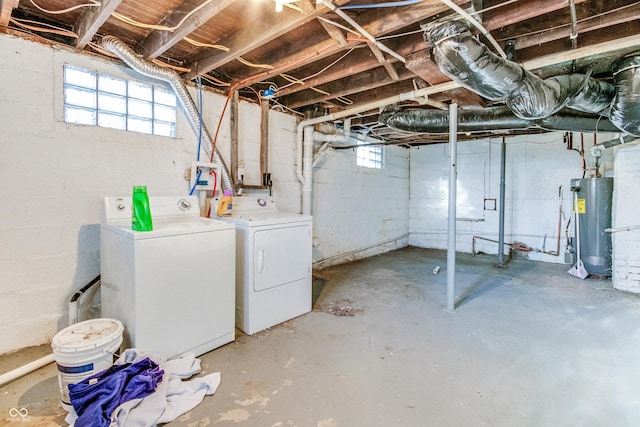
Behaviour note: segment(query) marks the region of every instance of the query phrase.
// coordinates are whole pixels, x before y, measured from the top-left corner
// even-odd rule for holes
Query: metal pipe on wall
[[[455,303],[454,299],[455,295],[456,235],[456,210],[457,186],[457,103],[452,103],[449,107],[450,116],[449,125],[450,132],[449,137],[449,171],[448,226],[447,266],[447,302],[446,311],[455,312]]]
[[[505,137],[502,137],[501,150],[500,194],[499,229],[499,243],[498,262],[497,267],[505,267],[504,260],[504,254],[503,250],[504,240],[505,207],[505,176],[506,154],[506,148]]]

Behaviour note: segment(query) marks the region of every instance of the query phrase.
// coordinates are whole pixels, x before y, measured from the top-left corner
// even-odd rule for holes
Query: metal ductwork
[[[460,111],[460,132],[488,131],[502,129],[516,130],[534,127],[547,130],[560,130],[586,132],[617,132],[621,131],[640,136],[640,56],[626,58],[615,67],[615,85],[592,78],[589,74],[568,74],[542,79],[524,68],[517,63],[503,58],[493,53],[472,35],[467,24],[461,21],[452,21],[425,27],[424,40],[432,46],[433,58],[443,73],[462,86],[491,101],[505,101],[506,107],[465,110]],[[447,132],[443,111],[410,109],[405,112],[383,112],[380,121],[396,129],[429,133]]]
[[[640,56],[635,55],[623,58],[616,64],[614,73],[615,95],[611,105],[610,119],[617,127],[626,132],[636,136],[640,136]]]
[[[173,70],[156,65],[141,58],[123,42],[117,38],[112,36],[106,36],[102,38],[102,46],[109,51],[116,55],[131,68],[143,75],[149,77],[168,83],[174,91],[192,128],[197,135],[199,133],[200,125],[200,118],[198,110],[192,98],[186,88],[181,77]],[[221,170],[221,184],[223,190],[230,190],[236,195],[234,184],[228,169],[219,152],[216,146],[213,161],[219,163]],[[202,144],[206,154],[210,157],[213,145],[213,139],[203,122],[202,127]]]
[[[551,131],[557,130],[588,133],[595,132],[620,132],[608,119],[596,117],[565,108],[550,116],[534,120],[528,120],[518,117],[506,106],[495,106],[497,107],[462,109],[458,112],[458,133],[464,133],[485,132],[495,130],[524,130],[534,128]],[[449,133],[449,116],[448,111],[431,109],[411,108],[400,109],[391,105],[379,114],[379,121],[394,129],[419,133]]]

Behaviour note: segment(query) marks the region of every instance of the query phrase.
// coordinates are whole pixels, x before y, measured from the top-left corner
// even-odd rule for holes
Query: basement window
[[[371,141],[367,141],[362,137],[359,134],[356,139],[358,147],[356,149],[356,164],[359,166],[376,169],[383,169],[383,164],[384,154],[383,147],[378,145],[371,145]]]
[[[136,81],[122,79],[67,64],[64,67],[64,118],[65,122],[97,126],[164,136],[174,137],[176,128],[176,97],[172,91],[164,88]]]

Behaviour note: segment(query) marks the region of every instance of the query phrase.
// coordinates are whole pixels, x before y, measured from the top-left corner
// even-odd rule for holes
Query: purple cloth
[[[69,385],[69,392],[71,403],[78,416],[75,425],[79,427],[109,427],[112,412],[121,404],[131,400],[145,397],[153,393],[162,379],[164,372],[157,364],[147,357],[134,364],[115,365],[86,379],[79,383]]]

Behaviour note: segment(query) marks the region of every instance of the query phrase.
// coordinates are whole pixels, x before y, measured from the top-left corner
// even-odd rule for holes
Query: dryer
[[[236,227],[236,327],[250,335],[311,311],[312,301],[312,216],[279,211],[271,197],[259,195],[244,195],[233,198],[232,216],[219,218],[215,216],[215,209],[211,209],[213,218],[234,223]],[[217,206],[218,200],[214,198],[212,202],[213,206]]]

